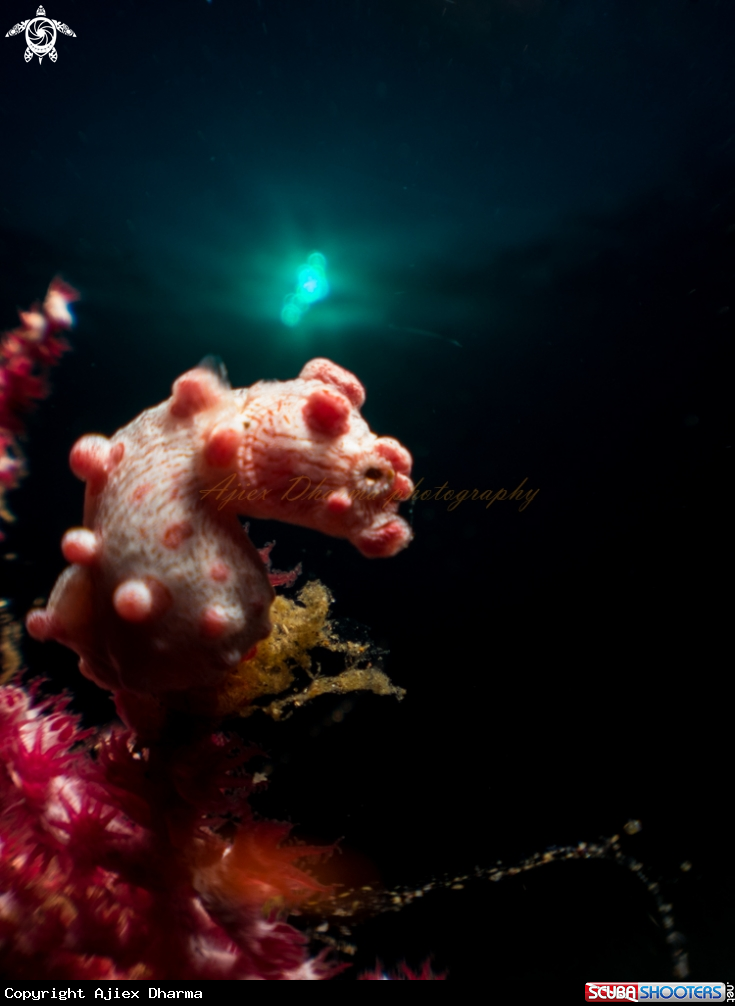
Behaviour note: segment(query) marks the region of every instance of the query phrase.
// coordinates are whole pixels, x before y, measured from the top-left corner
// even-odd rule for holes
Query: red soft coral
[[[70,328],[73,322],[68,305],[78,299],[78,293],[57,277],[50,285],[43,305],[35,305],[29,312],[20,312],[20,326],[2,337],[0,344],[0,514],[6,521],[13,518],[4,505],[4,493],[17,486],[25,471],[25,459],[17,437],[24,432],[23,416],[38,401],[48,394],[48,371],[69,347],[61,332]]]
[[[296,860],[325,850],[284,844],[289,827],[255,820],[246,800],[253,781],[241,768],[253,752],[236,749],[220,735],[202,737],[185,746],[138,750],[131,730],[118,729],[93,738],[61,704],[34,707],[28,695],[17,687],[0,688],[0,797],[4,809],[0,850],[0,968],[7,976],[47,978],[322,980],[335,970],[324,958],[308,959],[303,935],[276,916],[276,907],[284,908],[319,889],[319,884],[295,865]],[[226,816],[235,837],[225,839],[216,828]]]

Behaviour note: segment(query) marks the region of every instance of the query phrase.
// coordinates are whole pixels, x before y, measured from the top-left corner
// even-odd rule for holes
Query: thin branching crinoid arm
[[[555,846],[508,866],[500,862],[491,867],[477,867],[470,872],[434,878],[417,887],[405,887],[386,890],[376,885],[368,884],[358,888],[332,889],[327,893],[305,901],[300,907],[301,913],[319,918],[321,923],[308,930],[310,938],[337,947],[341,938],[352,934],[352,926],[383,913],[399,911],[436,891],[447,890],[461,891],[476,881],[498,882],[555,863],[596,860],[611,862],[629,871],[645,888],[655,907],[658,922],[651,918],[663,933],[670,959],[673,976],[678,979],[686,979],[690,974],[688,954],[685,949],[686,939],[676,928],[672,905],[665,896],[663,884],[652,877],[646,865],[623,849],[620,834],[566,846]],[[632,836],[643,830],[640,820],[630,820],[624,826],[625,835]],[[687,863],[680,868],[686,872],[691,866]]]

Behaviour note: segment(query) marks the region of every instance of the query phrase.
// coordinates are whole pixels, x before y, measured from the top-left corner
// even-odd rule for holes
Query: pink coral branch
[[[20,326],[4,335],[0,344],[0,517],[9,520],[13,518],[5,504],[5,494],[18,485],[26,471],[24,455],[18,439],[24,432],[23,416],[40,400],[49,394],[48,374],[50,367],[56,365],[69,346],[61,333],[70,328],[74,322],[68,306],[78,298],[78,293],[70,286],[57,277],[52,282],[42,305],[35,304],[29,312],[19,312]]]
[[[270,554],[276,542],[270,542],[258,550],[259,555],[266,568],[269,581],[272,587],[281,586],[292,587],[302,572],[302,564],[298,563],[296,567],[289,571],[273,570],[271,562]]]

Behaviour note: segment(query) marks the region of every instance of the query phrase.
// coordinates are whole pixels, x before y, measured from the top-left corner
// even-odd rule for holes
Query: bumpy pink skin
[[[277,520],[308,527],[336,537],[347,538],[367,557],[390,557],[407,546],[413,536],[407,523],[397,515],[398,503],[414,490],[410,477],[412,456],[397,440],[373,435],[359,411],[365,399],[365,390],[356,377],[325,358],[307,362],[296,380],[280,383],[267,381],[235,392],[241,404],[241,420],[248,427],[237,452],[237,472],[247,500],[235,502],[240,512],[253,517]]]
[[[397,514],[398,502],[411,494],[411,456],[396,440],[374,436],[359,413],[365,391],[356,377],[326,359],[308,362],[297,379],[286,382],[260,382],[248,389],[231,389],[216,373],[201,366],[177,379],[171,399],[145,412],[110,439],[95,435],[82,437],[71,451],[71,469],[87,483],[83,526],[66,533],[61,548],[70,565],[59,578],[46,609],[31,611],[26,628],[35,639],[56,639],[79,653],[82,673],[108,689],[154,695],[201,686],[213,686],[272,629],[268,612],[274,595],[263,562],[237,520],[238,515],[281,520],[350,540],[366,556],[392,556],[411,541],[411,529]]]

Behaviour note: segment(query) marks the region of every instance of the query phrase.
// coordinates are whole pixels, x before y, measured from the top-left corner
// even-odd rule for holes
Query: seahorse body
[[[144,412],[110,439],[95,434],[80,438],[69,456],[72,470],[86,482],[84,526],[66,532],[61,549],[70,566],[59,577],[46,608],[28,613],[27,631],[38,640],[55,639],[79,653],[81,672],[107,689],[157,696],[198,686],[215,686],[271,629],[269,613],[273,593],[264,564],[238,521],[238,515],[285,521],[351,540],[365,556],[391,556],[408,544],[412,531],[397,514],[398,503],[412,492],[410,455],[397,441],[373,435],[360,413],[365,391],[356,377],[327,359],[308,362],[297,379],[285,382],[260,382],[247,389],[232,389],[217,371],[201,365],[176,380],[170,400]]]

